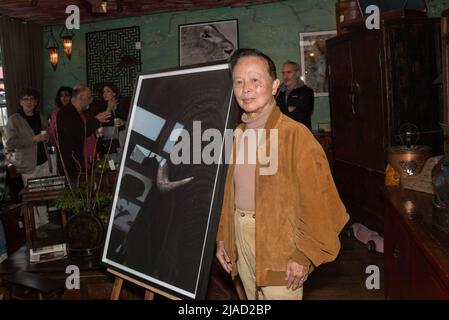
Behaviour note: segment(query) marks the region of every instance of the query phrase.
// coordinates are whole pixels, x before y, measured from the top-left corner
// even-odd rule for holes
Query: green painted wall
[[[59,86],[66,85],[73,86],[78,83],[86,83],[85,33],[129,26],[140,26],[142,47],[141,51],[142,71],[146,72],[178,65],[178,25],[182,24],[231,19],[238,19],[239,25],[239,46],[256,48],[266,53],[273,59],[277,66],[279,77],[282,62],[288,59],[300,62],[299,43],[299,32],[305,32],[331,30],[335,30],[335,6],[336,0],[288,0],[277,3],[234,8],[225,8],[184,12],[163,13],[139,17],[84,24],[81,15],[81,30],[75,30],[74,45],[74,51],[70,61],[60,52],[60,60],[56,72],[51,68],[45,48],[44,69],[44,90],[43,94],[44,112],[49,114],[53,108],[53,102],[54,96]],[[315,102],[315,110],[312,118],[313,128],[319,122],[326,122],[330,121],[328,97],[316,97]],[[429,16],[439,16],[442,10],[449,7],[449,0],[429,0]],[[53,26],[55,36],[60,34],[62,26]],[[44,34],[44,45],[48,38],[48,34]]]

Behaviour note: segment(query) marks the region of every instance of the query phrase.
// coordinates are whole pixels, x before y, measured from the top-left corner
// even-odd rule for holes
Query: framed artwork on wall
[[[331,31],[325,31],[301,33],[299,34],[300,38],[301,71],[302,78],[305,83],[314,90],[315,96],[328,96],[327,62],[326,61],[326,40],[336,36],[337,32],[335,30]]]
[[[138,74],[141,70],[141,51],[136,49],[136,42],[140,42],[140,26],[130,27],[90,32],[86,33],[86,54],[87,84],[93,89],[93,95],[96,100],[100,98],[98,90],[105,83],[113,83],[118,87],[121,96],[128,97],[132,96],[135,83]]]
[[[205,63],[216,61],[226,61],[238,47],[238,19],[229,20],[191,24],[179,25],[178,35],[179,39],[179,65],[181,66]]]
[[[232,82],[228,64],[216,64],[192,68],[177,68],[172,70],[139,75],[127,127],[126,137],[115,190],[102,259],[103,264],[116,271],[174,296],[187,299],[205,299],[220,214],[226,168],[223,161],[204,162],[208,144],[202,139],[203,133],[213,131],[219,136],[224,137],[227,130],[233,128],[238,116],[238,110],[232,95]],[[228,153],[223,151],[225,143],[222,138],[214,140],[214,146],[213,159],[220,159]]]

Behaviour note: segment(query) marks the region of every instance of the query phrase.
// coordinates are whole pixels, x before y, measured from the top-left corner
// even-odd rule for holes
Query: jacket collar
[[[272,111],[264,127],[264,129],[270,129],[274,128],[279,120],[281,114],[279,106],[275,106]],[[242,123],[238,125],[237,128],[244,130],[246,129],[246,124],[244,123]]]

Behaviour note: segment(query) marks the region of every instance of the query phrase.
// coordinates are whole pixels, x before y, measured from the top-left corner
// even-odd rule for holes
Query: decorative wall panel
[[[132,96],[135,82],[137,78],[137,74],[141,69],[141,63],[140,50],[136,50],[136,42],[140,42],[140,27],[137,26],[124,28],[86,33],[87,80],[89,86],[94,89],[94,98],[99,98],[97,90],[104,82],[113,82],[119,88],[121,96]]]

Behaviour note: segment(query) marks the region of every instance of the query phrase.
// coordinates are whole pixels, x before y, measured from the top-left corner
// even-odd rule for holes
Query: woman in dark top
[[[105,83],[100,89],[101,101],[91,105],[89,113],[94,116],[101,112],[110,112],[111,116],[108,123],[102,123],[103,131],[103,135],[100,139],[97,146],[98,151],[105,155],[116,155],[122,147],[123,142],[120,138],[124,132],[129,110],[129,99],[120,97],[118,87],[111,83]]]
[[[61,86],[58,90],[55,99],[55,103],[56,107],[52,112],[51,118],[49,126],[49,132],[50,140],[53,145],[56,145],[56,135],[55,131],[57,115],[60,110],[60,108],[64,106],[64,105],[68,105],[71,101],[72,94],[73,90],[71,87],[63,86]]]

